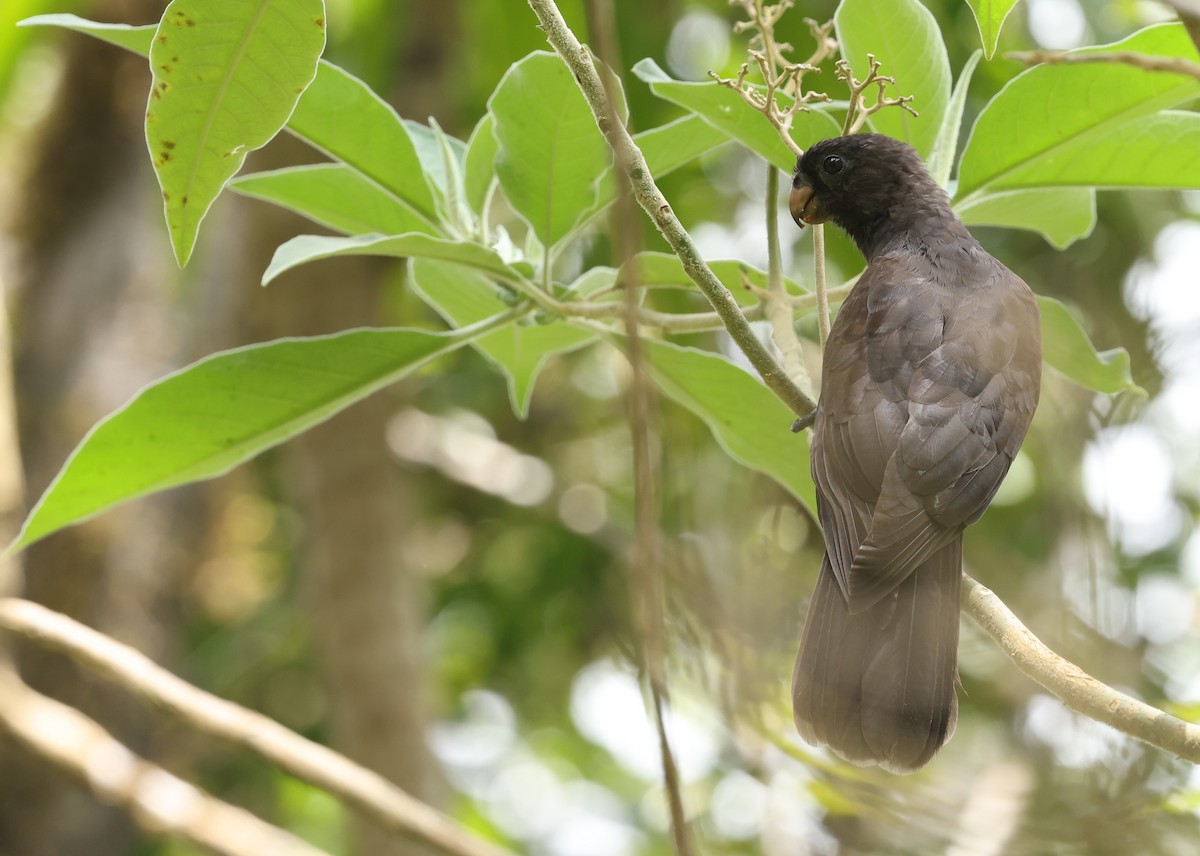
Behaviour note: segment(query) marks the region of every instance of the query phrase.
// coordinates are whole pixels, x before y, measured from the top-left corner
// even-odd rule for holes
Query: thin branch
[[[656,509],[657,499],[654,452],[655,416],[655,389],[648,371],[637,317],[640,301],[638,271],[629,262],[637,256],[641,243],[636,209],[628,179],[632,169],[628,151],[614,147],[617,195],[611,213],[616,265],[626,272],[624,311],[625,344],[631,372],[627,398],[634,481],[634,537],[630,566],[635,615],[637,619],[643,665],[648,680],[674,842],[677,856],[692,856],[693,852],[678,773],[663,714],[668,696],[665,660],[664,590]],[[619,58],[611,0],[590,0],[587,8],[603,72],[602,81],[607,102],[612,104],[616,95],[617,83],[613,71]]]
[[[474,837],[445,815],[418,800],[374,772],[321,745],[308,740],[267,717],[210,694],[174,676],[137,651],[68,618],[27,600],[0,598],[0,627],[18,633],[45,648],[58,651],[171,713],[190,726],[257,754],[295,776],[331,792],[387,830],[412,836],[455,856],[516,856],[510,850]],[[284,852],[261,848],[246,853]]]
[[[1102,63],[1130,65],[1147,71],[1172,73],[1186,75],[1200,80],[1200,63],[1176,57],[1157,56],[1125,51],[1098,53],[1066,53],[1051,51],[1032,51],[1006,53],[1007,58],[1029,65],[1044,64],[1075,64]]]
[[[887,86],[896,84],[893,77],[878,73],[883,64],[873,54],[867,53],[869,69],[866,77],[860,80],[855,77],[848,62],[844,59],[838,60],[835,66],[835,74],[837,78],[844,81],[850,90],[849,104],[842,131],[843,135],[856,134],[865,124],[868,117],[881,110],[890,107],[900,107],[916,117],[920,115],[911,105],[915,96],[906,96],[890,97],[886,95]],[[866,105],[866,94],[873,87],[877,90],[875,103]]]
[[[1022,672],[1060,699],[1070,709],[1193,763],[1200,763],[1200,726],[1188,723],[1122,693],[1094,678],[1047,647],[1015,616],[995,594],[972,578],[963,574],[962,609],[990,635]]]
[[[670,205],[657,186],[642,153],[627,130],[615,116],[589,52],[582,46],[566,24],[553,0],[528,0],[551,44],[571,71],[586,99],[600,128],[617,156],[618,164],[627,165],[634,197],[681,260],[685,272],[707,297],[731,336],[771,390],[799,417],[805,417],[815,409],[815,404],[788,376],[756,335],[734,298],[703,260],[691,237],[674,214]]]
[[[795,316],[782,272],[782,264],[778,228],[779,171],[768,163],[766,198],[766,220],[768,251],[768,288],[761,295],[772,330],[774,340],[780,351],[784,367],[793,380],[813,389],[804,364],[802,346],[795,330]]]
[[[0,668],[0,728],[35,755],[47,759],[85,784],[103,801],[125,809],[140,828],[153,835],[177,835],[223,856],[330,856],[326,851],[316,848],[301,839],[211,795],[137,756],[94,721],[68,706],[37,693],[22,683],[8,665]]]

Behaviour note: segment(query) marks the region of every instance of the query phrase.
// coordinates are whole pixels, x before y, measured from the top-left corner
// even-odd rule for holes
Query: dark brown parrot
[[[820,401],[815,416],[811,466],[827,549],[807,617],[793,679],[794,715],[799,734],[813,745],[825,745],[850,762],[905,774],[924,766],[953,733],[957,717],[956,681],[963,529],[983,515],[1015,457],[1038,404],[1042,361],[1038,308],[1028,285],[983,249],[952,211],[947,198],[912,147],[883,135],[865,134],[826,140],[812,146],[797,162],[789,208],[799,226],[832,220],[853,239],[869,263],[837,314],[825,348]]]

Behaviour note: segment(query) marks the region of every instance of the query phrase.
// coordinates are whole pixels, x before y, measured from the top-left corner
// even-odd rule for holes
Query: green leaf
[[[656,178],[667,174],[729,141],[729,137],[698,115],[691,114],[668,123],[633,135],[635,141],[643,153],[650,171]]]
[[[392,384],[432,358],[464,343],[465,336],[406,329],[354,330],[324,337],[281,340],[214,354],[146,387],[122,408],[95,426],[78,446],[30,514],[11,549],[20,549],[68,525],[83,521],[116,504],[168,488],[216,476],[319,423],[384,386]]]
[[[1050,188],[1007,191],[985,196],[974,196],[970,199],[954,204],[955,211],[965,224],[1022,229],[1038,232],[1057,248],[1064,249],[1076,241],[1089,235],[1096,224],[1095,190],[1088,188]]]
[[[437,217],[437,208],[432,190],[410,133],[394,110],[360,80],[337,66],[323,62],[314,81],[305,92],[288,124],[288,128],[306,142],[351,167],[409,204],[434,227]]]
[[[351,168],[393,194],[425,219],[427,229],[436,230],[437,205],[413,141],[400,117],[363,82],[339,67],[322,60],[318,65],[316,77],[304,92],[286,127],[301,139]],[[100,24],[69,15],[46,15],[28,19],[24,24],[60,26],[96,37],[143,55],[147,55],[156,28]]]
[[[1046,175],[1039,165],[1066,148],[1079,153],[1092,140],[1111,139],[1108,132],[1119,126],[1131,127],[1130,122],[1200,96],[1200,82],[1191,77],[1163,72],[1149,72],[1126,64],[1108,63],[1038,65],[1012,79],[980,113],[966,145],[960,166],[957,196],[963,198],[989,188],[1002,188],[1023,180],[1022,175]],[[1136,52],[1150,55],[1200,59],[1182,24],[1175,23],[1148,27],[1119,42],[1104,47],[1081,49],[1082,53]]]
[[[657,179],[671,172],[692,160],[730,141],[728,136],[695,114],[691,114],[669,123],[633,135],[634,140],[642,151],[651,175]],[[610,168],[601,178],[595,207],[588,212],[576,228],[582,228],[615,201],[616,188]]]
[[[165,212],[175,256],[182,267],[190,258],[202,219],[229,179],[240,169],[247,153],[266,144],[284,126],[306,87],[313,81],[325,42],[324,0],[172,0],[165,10],[151,45],[150,62],[153,78],[145,123],[147,143],[163,195]]]
[[[568,296],[572,299],[586,299],[603,289],[610,289],[609,293],[601,298],[613,300],[624,300],[625,296],[618,290],[613,289],[618,279],[619,273],[617,269],[606,266],[596,266],[586,270],[570,284],[563,289],[563,296]]]
[[[948,186],[956,154],[960,129],[967,93],[972,76],[981,56],[981,51],[975,50],[964,66],[955,85],[949,104],[942,121],[942,126],[929,159],[930,173],[943,189]]]
[[[1108,128],[1057,147],[1031,163],[1013,170],[996,187],[1043,187],[1066,186],[1146,188],[1200,188],[1200,114],[1180,111],[1163,111]]]
[[[415,212],[411,207],[346,165],[339,163],[323,163],[247,174],[233,179],[229,188],[242,195],[270,202],[296,212],[320,224],[344,233],[359,235],[366,233],[397,234],[412,232],[433,232],[427,220]]]
[[[1125,391],[1145,396],[1147,392],[1132,381],[1129,353],[1123,348],[1097,352],[1080,324],[1062,303],[1052,298],[1039,296],[1037,300],[1040,310],[1043,341],[1043,358],[1046,364],[1057,370],[1076,383],[1087,388],[1110,395]]]
[[[892,96],[914,96],[913,108],[920,113],[919,118],[900,108],[889,107],[873,115],[869,121],[875,130],[912,144],[924,157],[929,157],[941,129],[950,95],[951,70],[940,30],[932,13],[918,0],[843,0],[835,14],[836,29],[844,58],[848,60],[856,77],[863,79],[870,69],[866,54],[871,53],[882,63],[881,73],[894,77],[897,83],[889,91]]]
[[[674,253],[646,251],[638,254],[622,267],[622,279],[628,279],[631,271],[635,273],[638,284],[644,286],[674,286],[694,290],[695,286],[684,270],[682,263]],[[761,289],[768,288],[767,273],[738,260],[717,260],[707,262],[709,267],[740,304],[749,305],[757,302],[757,297],[746,287],[745,280]],[[794,281],[785,278],[785,282],[791,294],[804,294],[807,290]]]
[[[804,434],[789,431],[795,415],[757,379],[717,354],[644,338],[642,344],[660,387],[666,395],[698,416],[710,429],[721,446],[735,460],[774,479],[816,514],[815,489],[810,476],[808,443]]]
[[[262,279],[264,286],[286,271],[315,260],[351,255],[381,256],[398,258],[421,257],[449,261],[475,268],[504,279],[518,279],[520,274],[503,262],[498,254],[483,245],[471,242],[450,240],[417,233],[395,236],[363,235],[347,237],[303,235],[292,238],[277,249]],[[481,320],[506,308],[501,304],[484,308],[462,324]]]
[[[527,324],[511,324],[475,339],[472,345],[502,372],[507,380],[511,405],[517,416],[523,419],[527,416],[534,383],[546,361],[553,355],[576,349],[594,340],[595,334],[557,321],[545,325]],[[412,287],[453,326],[460,327],[500,313],[508,308],[496,295],[496,288],[486,275],[478,270],[431,258],[413,258],[410,265]]]
[[[432,125],[428,126],[408,119],[401,119],[403,124],[413,142],[423,169],[438,191],[445,195],[450,189],[450,176],[454,170],[461,170],[466,151],[466,143],[448,135]]]
[[[495,121],[494,130],[499,147],[496,172],[511,206],[528,222],[543,245],[551,246],[568,234],[586,213],[597,205],[597,180],[610,164],[609,150],[583,97],[566,66],[554,54],[536,51],[514,64],[503,77],[488,104]]]
[[[39,15],[28,18],[20,22],[18,26],[27,27],[50,26],[63,28],[89,35],[135,53],[147,56],[158,25],[136,26],[93,22],[72,14],[60,14]]]
[[[491,113],[485,113],[476,125],[468,141],[464,165],[464,186],[468,202],[477,214],[483,214],[490,186],[496,175],[495,165],[498,154],[498,145],[494,133],[495,120]]]
[[[646,58],[637,63],[631,71],[648,85],[655,95],[694,113],[732,139],[736,140],[780,169],[790,173],[795,165],[795,158],[764,115],[747,104],[739,94],[714,82],[683,82],[672,79],[652,59]],[[795,116],[791,136],[802,149],[816,142],[839,134],[841,125],[827,113],[820,110],[799,113]]]
[[[994,56],[1000,33],[1007,17],[1018,0],[967,0],[975,18],[978,28],[984,53],[989,61]]]

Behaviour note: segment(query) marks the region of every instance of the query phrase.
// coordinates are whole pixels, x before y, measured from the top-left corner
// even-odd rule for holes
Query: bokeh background
[[[366,762],[481,833],[537,856],[627,856],[671,853],[655,741],[640,683],[629,579],[632,491],[624,358],[600,346],[554,361],[540,381],[526,422],[511,415],[503,382],[475,353],[463,350],[225,477],[127,505],[36,545],[24,555],[24,593],[135,646],[182,676]],[[705,853],[799,856],[803,854],[1200,854],[1200,773],[1069,711],[1022,676],[974,626],[963,623],[959,733],[926,771],[906,779],[844,767],[793,737],[786,685],[822,546],[816,525],[780,487],[730,461],[696,418],[663,400],[658,423],[660,510],[668,588],[669,725],[693,825]],[[0,280],[7,302],[27,507],[35,500],[87,429],[149,381],[222,347],[372,324],[439,325],[405,286],[400,266],[362,258],[305,266],[263,290],[256,285],[275,245],[314,227],[281,210],[226,194],[211,211],[193,263],[181,273],[172,260],[141,128],[149,76],[143,60],[77,34],[13,29],[13,22],[38,12],[71,11],[100,20],[152,23],[164,6],[155,0],[5,0],[0,7]],[[979,229],[981,241],[1034,287],[1073,306],[1100,348],[1126,347],[1149,398],[1095,396],[1049,372],[1034,428],[994,507],[967,536],[967,568],[996,591],[1049,645],[1102,679],[1185,717],[1200,719],[1200,194],[1101,192],[1096,232],[1061,253],[1033,234]],[[528,7],[514,0],[328,0],[329,58],[364,78],[409,119],[430,117],[465,139],[509,64],[546,44]],[[174,723],[60,658],[21,647],[22,672],[35,687],[82,708],[143,755],[340,855],[406,856],[424,851],[358,823],[327,795]],[[126,818],[41,761],[0,742],[0,855],[11,856],[191,856],[187,845],[143,838]],[[729,145],[665,179],[663,188],[707,255],[765,265],[764,164]],[[682,79],[735,70],[746,48],[723,1],[614,2],[623,66],[648,56]],[[1007,22],[1000,51],[1110,42],[1171,13],[1145,0],[1023,0]],[[974,21],[962,0],[926,0],[943,28],[955,73],[979,43]],[[678,111],[626,77],[633,124],[643,130],[674,118]],[[1002,58],[980,64],[971,89],[968,117],[1022,67]],[[834,2],[815,0],[790,13],[779,29],[805,56],[809,44],[801,17],[831,18]],[[258,169],[320,159],[285,135],[249,160]],[[785,261],[795,279],[811,282],[811,244],[785,221]],[[834,281],[862,265],[845,240],[830,239]],[[581,2],[561,4],[582,37],[590,22]],[[731,351],[719,335],[691,341]],[[601,239],[592,261],[609,261]]]

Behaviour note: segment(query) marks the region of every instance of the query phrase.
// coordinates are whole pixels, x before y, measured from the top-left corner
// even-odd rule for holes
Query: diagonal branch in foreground
[[[445,815],[408,794],[378,774],[321,745],[304,738],[267,717],[206,692],[173,675],[136,650],[38,604],[14,598],[0,598],[0,627],[21,635],[35,643],[65,655],[167,711],[194,728],[255,753],[294,776],[328,791],[391,832],[406,834],[455,856],[517,856],[512,851],[473,836]],[[38,746],[39,754],[50,754],[47,748]],[[256,853],[291,851],[260,849]]]
[[[964,573],[961,601],[962,608],[982,629],[986,631],[1022,672],[1060,699],[1068,708],[1193,763],[1200,763],[1200,726],[1189,723],[1122,693],[1096,679],[1046,646],[1019,620],[993,592]]]
[[[583,47],[567,25],[553,0],[528,0],[551,44],[572,73],[616,157],[617,164],[626,169],[634,197],[682,262],[684,271],[710,302],[728,332],[771,390],[802,420],[815,411],[815,404],[790,378],[755,334],[734,298],[703,260],[691,237],[675,215],[670,205],[656,184],[641,151],[614,112],[589,51]]]
[[[176,835],[223,856],[330,856],[325,852],[237,807],[217,799],[155,765],[141,759],[90,718],[25,686],[6,664],[0,667],[0,730],[34,754],[47,759],[84,782],[105,802],[125,808],[140,828],[153,835]]]

